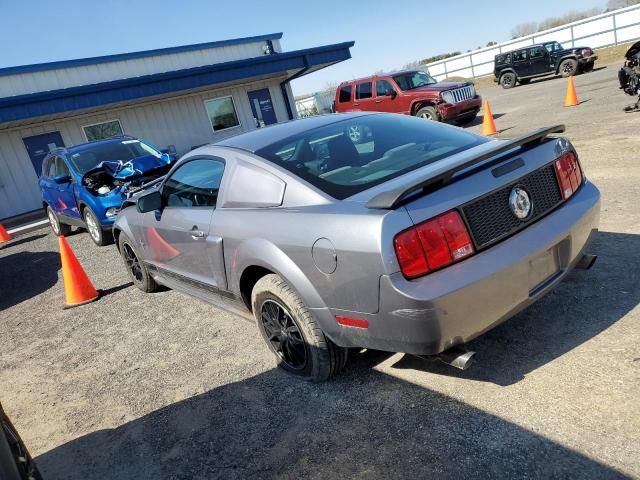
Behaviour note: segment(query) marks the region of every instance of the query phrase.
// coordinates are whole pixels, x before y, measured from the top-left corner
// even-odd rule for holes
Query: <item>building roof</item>
[[[15,66],[0,68],[0,76],[35,72],[80,66],[93,65],[117,61],[144,58],[153,56],[186,52],[211,48],[216,48],[254,42],[279,39],[284,35],[280,32],[265,35],[246,37],[188,45],[117,54],[68,60],[50,62],[20,66]]]
[[[341,43],[232,61],[92,84],[0,98],[0,123],[10,122],[92,108],[100,106],[187,91],[214,85],[245,79],[295,71],[288,79],[297,78],[305,74],[351,58],[350,49],[355,42]]]

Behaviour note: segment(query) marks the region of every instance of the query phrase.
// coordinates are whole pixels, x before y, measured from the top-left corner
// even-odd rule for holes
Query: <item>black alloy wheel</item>
[[[270,345],[272,349],[280,359],[284,363],[292,370],[303,370],[307,364],[308,353],[306,344],[298,326],[286,308],[279,303],[271,299],[266,299],[262,305],[261,312],[261,321]]]

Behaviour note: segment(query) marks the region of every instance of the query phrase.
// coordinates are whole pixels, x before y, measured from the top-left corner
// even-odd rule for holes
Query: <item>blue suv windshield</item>
[[[72,153],[68,156],[71,162],[79,173],[83,174],[92,169],[104,161],[118,161],[127,162],[136,158],[151,156],[161,158],[162,154],[158,150],[139,140],[129,139],[116,142],[112,142],[97,144]]]

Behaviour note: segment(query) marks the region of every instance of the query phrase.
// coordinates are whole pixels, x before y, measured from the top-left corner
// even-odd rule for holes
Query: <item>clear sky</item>
[[[95,56],[196,43],[277,32],[283,32],[282,46],[284,51],[355,40],[352,59],[293,81],[295,95],[321,90],[328,82],[337,82],[383,70],[398,68],[414,60],[445,52],[472,49],[492,41],[508,41],[512,26],[520,23],[540,20],[572,10],[580,10],[604,6],[607,0],[576,0],[494,1],[450,0],[446,1],[404,0],[400,2],[376,0],[340,1],[184,0],[0,0],[0,67]]]

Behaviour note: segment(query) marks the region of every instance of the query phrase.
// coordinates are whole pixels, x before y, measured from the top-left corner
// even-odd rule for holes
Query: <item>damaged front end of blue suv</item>
[[[131,137],[118,137],[54,150],[43,160],[43,168],[39,183],[44,207],[53,231],[57,235],[67,234],[72,226],[86,228],[96,245],[104,245],[111,240],[111,228],[122,203],[132,191],[165,175],[176,160],[174,156],[163,153],[145,141]]]

